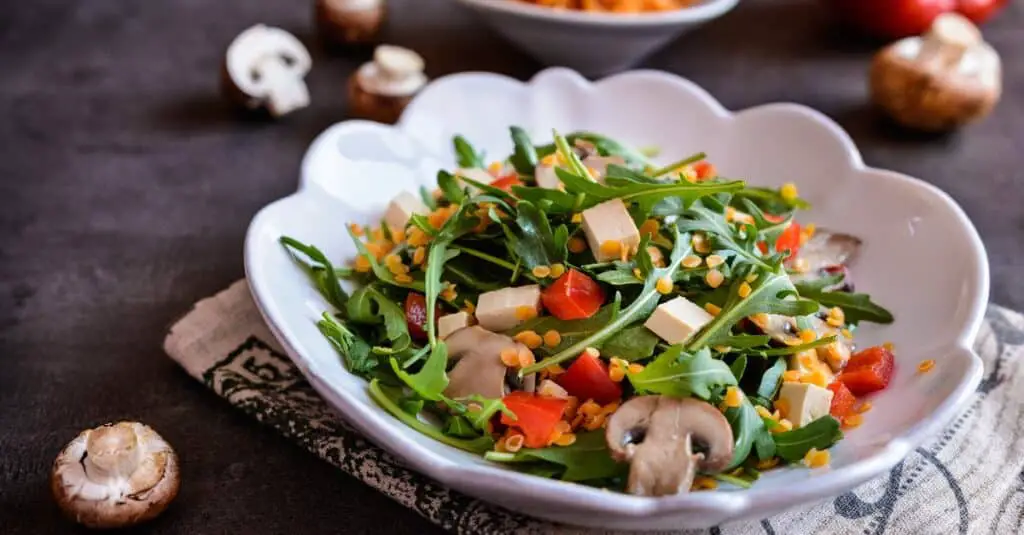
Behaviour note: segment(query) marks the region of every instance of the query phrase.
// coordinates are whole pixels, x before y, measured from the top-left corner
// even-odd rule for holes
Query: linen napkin
[[[984,379],[966,407],[946,429],[884,475],[838,497],[758,521],[730,523],[703,531],[679,531],[674,533],[753,534],[855,533],[860,534],[1019,534],[1024,516],[1024,358],[1024,315],[991,305],[975,345],[985,364]],[[345,423],[310,387],[273,338],[252,301],[246,282],[242,279],[216,295],[203,300],[172,327],[164,342],[165,351],[190,374],[235,406],[315,454],[447,530],[457,533],[603,533],[533,519],[463,495],[408,469]]]

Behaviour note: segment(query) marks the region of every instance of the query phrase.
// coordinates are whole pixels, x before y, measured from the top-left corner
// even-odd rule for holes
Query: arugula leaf
[[[422,280],[414,280],[407,284],[396,281],[393,274],[377,260],[375,256],[367,249],[365,244],[353,232],[351,228],[346,226],[346,228],[357,249],[359,254],[366,257],[371,266],[371,270],[376,278],[381,281],[390,285],[400,287],[413,289],[421,292],[425,289]]]
[[[814,300],[827,307],[839,307],[843,310],[846,321],[853,324],[857,324],[861,321],[868,321],[883,324],[893,323],[894,318],[891,312],[871,301],[869,294],[835,291],[831,292],[823,291],[824,288],[840,283],[844,277],[842,273],[810,281],[794,283],[794,287],[800,295]]]
[[[445,262],[451,258],[447,249],[450,239],[436,239],[430,244],[427,256],[427,268],[425,274],[425,296],[427,313],[426,324],[429,343],[435,350],[438,345],[436,337],[436,306],[438,297],[441,291],[441,279]]]
[[[737,350],[748,349],[768,345],[771,339],[770,335],[761,335],[739,334],[720,338],[717,345],[727,346],[733,350]]]
[[[459,183],[458,178],[444,170],[439,170],[437,176],[437,182],[438,186],[449,201],[455,204],[461,204],[467,195]]]
[[[682,213],[682,218],[676,223],[682,232],[703,232],[713,237],[716,248],[726,249],[734,252],[739,260],[766,269],[774,267],[754,251],[754,239],[741,243],[738,233],[726,220],[724,214],[724,206],[709,199],[704,199],[700,203],[696,203]]]
[[[465,416],[453,415],[448,418],[444,433],[450,436],[465,438],[472,438],[480,436],[480,433],[473,427]]]
[[[830,447],[843,438],[843,434],[840,428],[840,422],[832,416],[825,415],[798,429],[775,434],[774,439],[777,455],[788,462],[796,462],[801,460],[811,448],[822,450]]]
[[[583,481],[623,476],[628,473],[629,465],[625,463],[618,463],[611,458],[603,432],[599,430],[576,434],[576,442],[568,446],[559,446],[536,449],[524,448],[515,453],[486,452],[485,459],[495,462],[510,463],[522,463],[534,461],[541,461],[565,467],[558,478],[567,481]]]
[[[811,342],[797,345],[766,349],[754,349],[749,354],[758,355],[763,357],[776,356],[784,356],[797,354],[807,350],[829,345],[837,340],[837,336],[834,335],[820,338]]]
[[[650,176],[659,177],[670,173],[690,164],[698,162],[706,158],[706,154],[702,152],[687,157],[681,160],[672,163],[649,172]]]
[[[603,307],[591,317],[575,320],[561,320],[553,316],[542,316],[526,321],[506,333],[510,336],[529,330],[542,335],[551,329],[560,333],[560,343],[554,347],[541,346],[533,351],[548,354],[558,353],[599,331],[616,317],[618,306],[615,302]],[[633,325],[619,330],[602,343],[594,346],[609,355],[614,355],[628,361],[633,361],[651,357],[659,339],[642,325]]]
[[[433,346],[430,356],[417,373],[411,374],[403,370],[396,358],[391,357],[390,361],[392,368],[400,379],[415,392],[424,399],[432,401],[442,400],[442,394],[449,382],[446,372],[447,358],[447,348],[443,342]]]
[[[734,201],[741,202],[746,199],[753,201],[764,211],[775,214],[781,214],[795,209],[804,210],[811,208],[811,204],[806,201],[798,198],[791,200],[784,198],[778,190],[764,187],[747,187],[735,194]]]
[[[649,364],[639,373],[627,375],[637,392],[661,394],[679,398],[696,397],[706,400],[711,397],[712,389],[717,387],[736,385],[737,381],[729,367],[723,361],[712,358],[710,350],[705,348],[693,353],[684,353],[682,346],[677,344],[670,347]]]
[[[538,155],[527,133],[521,128],[517,126],[511,126],[510,132],[514,145],[514,153],[510,158],[510,162],[519,174],[532,176],[538,161]]]
[[[564,225],[560,225],[553,233],[547,214],[532,203],[524,200],[519,202],[517,206],[517,214],[515,222],[520,232],[509,237],[513,249],[527,271],[531,270],[538,265],[550,266],[556,263],[565,263],[567,256],[568,228]]]
[[[677,230],[675,234],[675,246],[666,267],[654,269],[648,277],[642,289],[630,306],[616,315],[604,326],[555,354],[521,370],[522,375],[534,373],[552,365],[574,358],[588,346],[598,347],[616,333],[650,315],[657,305],[661,295],[655,288],[657,280],[662,277],[672,277],[679,268],[681,259],[692,250],[688,238]]]
[[[637,324],[623,329],[606,340],[599,349],[605,354],[614,356],[631,362],[648,358],[653,354],[660,339],[651,331],[641,324]]]
[[[571,133],[565,136],[568,143],[575,144],[576,140],[586,141],[594,145],[600,155],[605,156],[621,156],[629,165],[641,168],[651,165],[649,158],[642,152],[626,146],[611,138],[596,133],[583,131]],[[553,143],[537,147],[538,156],[542,157],[555,152],[557,146]]]
[[[462,398],[455,400],[447,398],[442,399],[444,402],[454,414],[465,416],[468,422],[476,429],[481,431],[485,430],[487,424],[496,413],[501,412],[515,419],[515,414],[509,410],[501,399],[490,399],[476,394],[466,398]],[[476,410],[471,409],[471,405],[475,405],[480,409]]]
[[[287,236],[282,236],[279,240],[313,280],[318,289],[328,302],[338,310],[344,309],[348,296],[341,287],[332,264],[320,250],[314,246],[305,244]],[[302,261],[291,252],[292,249],[300,252],[319,265],[311,265]]]
[[[641,205],[640,213],[649,213],[658,201],[669,197],[676,198],[687,204],[707,196],[735,191],[743,187],[743,181],[692,183],[684,181],[679,182],[633,183],[614,186],[601,184],[581,175],[559,167],[555,169],[557,176],[565,185],[568,192],[584,195],[582,201],[577,203],[577,210],[583,210],[613,199],[620,199],[624,202],[636,202]]]
[[[742,381],[743,376],[745,372],[747,365],[747,356],[742,354],[735,359],[733,363],[729,366],[730,370],[735,378],[736,382]]]
[[[421,199],[428,208],[429,210],[433,211],[438,207],[436,200],[433,195],[431,191],[426,188],[426,186],[420,186],[419,191]]]
[[[766,400],[770,400],[774,399],[782,382],[782,377],[787,368],[787,364],[785,358],[778,358],[771,367],[768,368],[762,376],[761,380],[756,392],[757,396]]]
[[[344,324],[328,312],[324,312],[321,320],[317,322],[317,327],[342,357],[347,370],[358,375],[365,376],[380,365],[379,357],[371,352],[370,344],[347,328]]]
[[[484,161],[485,155],[482,151],[478,153],[470,143],[462,135],[456,135],[453,139],[453,145],[458,165],[463,168],[486,168]]]
[[[575,211],[576,207],[576,196],[556,189],[551,189],[540,187],[521,186],[515,185],[512,189],[513,194],[522,200],[531,202],[539,206],[543,206],[548,213],[555,214],[565,214]]]
[[[379,291],[375,286],[371,284],[357,290],[347,303],[346,314],[350,321],[358,323],[371,324],[384,324],[386,337],[391,343],[390,352],[403,352],[411,346],[411,339],[408,329],[403,308]]]
[[[375,379],[370,382],[368,389],[371,398],[379,405],[392,415],[410,427],[423,434],[443,443],[465,451],[482,454],[494,448],[494,442],[492,438],[486,435],[475,439],[462,439],[446,435],[441,429],[420,420],[415,416],[404,411],[400,405],[401,401],[391,397],[383,390],[379,381]]]
[[[743,396],[740,406],[726,409],[725,416],[732,428],[735,443],[733,459],[725,470],[730,470],[743,463],[750,455],[752,449],[757,448],[758,459],[767,459],[774,455],[774,449],[771,435],[762,419],[755,410],[753,405],[747,397]]]

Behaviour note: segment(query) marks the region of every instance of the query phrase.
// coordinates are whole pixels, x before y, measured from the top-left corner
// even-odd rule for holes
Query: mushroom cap
[[[386,5],[383,0],[316,0],[314,10],[314,15],[318,31],[321,37],[334,44],[347,44],[370,43],[375,39],[379,32],[386,16]]]
[[[279,66],[290,72],[295,78],[302,79],[311,68],[312,61],[307,49],[295,36],[284,30],[257,23],[237,36],[228,47],[226,54],[226,66],[227,72],[232,81],[243,93],[255,97],[266,97],[273,88],[262,71],[273,65]]]
[[[981,40],[980,33],[969,21],[955,14],[947,14],[937,18],[930,31],[922,37],[910,37],[891,44],[877,54],[870,69],[870,89],[873,101],[897,121],[909,127],[930,131],[947,130],[988,115],[999,100],[1001,93],[1001,66],[998,54],[986,43]]]
[[[526,346],[505,335],[491,332],[479,326],[474,325],[457,330],[445,340],[450,358],[457,361],[454,368],[449,372],[449,383],[444,393],[448,397],[457,399],[477,395],[492,399],[502,398],[505,394],[508,369],[501,361],[500,353],[507,348],[514,348],[518,351],[527,350]],[[533,380],[531,375],[524,379],[524,389],[532,390]]]
[[[62,511],[72,520],[92,528],[113,528],[130,526],[152,519],[164,511],[177,494],[180,482],[178,459],[170,445],[151,428],[141,423],[122,421],[83,431],[62,450],[55,460],[51,477],[51,490]]]
[[[627,401],[608,420],[605,436],[611,455],[616,461],[631,463],[627,490],[634,494],[656,496],[688,492],[697,471],[716,472],[726,468],[732,460],[734,444],[731,426],[719,410],[706,402],[690,398],[678,399],[665,396],[640,396]],[[703,447],[700,452],[693,452],[694,441]]]

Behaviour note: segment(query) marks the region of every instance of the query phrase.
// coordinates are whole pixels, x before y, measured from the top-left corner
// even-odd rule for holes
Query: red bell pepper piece
[[[692,167],[697,176],[698,181],[708,180],[717,176],[717,170],[715,166],[705,160],[701,160],[701,161],[694,163]]]
[[[606,365],[597,358],[583,352],[569,367],[565,373],[556,377],[555,381],[570,394],[582,400],[591,399],[601,404],[611,403],[620,399],[622,395],[622,388],[620,384],[611,380]]]
[[[426,327],[427,317],[426,300],[424,295],[416,292],[411,292],[407,294],[404,304],[404,310],[406,321],[410,336],[415,340],[422,341],[428,338]],[[441,313],[440,307],[435,307],[435,322]]]
[[[525,446],[531,448],[542,448],[547,446],[556,428],[557,423],[561,420],[568,402],[567,400],[537,396],[531,393],[519,391],[513,391],[503,398],[504,405],[517,417],[513,419],[503,413],[501,417],[502,424],[518,429],[523,433]]]
[[[788,227],[780,234],[776,241],[776,252],[790,251],[789,255],[790,259],[797,256],[801,245],[801,226],[796,221],[792,221]],[[782,220],[776,216],[765,214],[765,218],[771,222],[778,222]],[[767,253],[767,245],[763,242],[759,242],[758,246],[762,253]]]
[[[833,392],[833,396],[830,408],[830,414],[841,421],[847,416],[853,413],[853,408],[857,400],[846,385],[842,382],[837,380],[830,384],[827,388]]]
[[[605,293],[599,284],[583,273],[574,269],[570,269],[562,275],[542,292],[542,301],[545,309],[554,316],[562,320],[571,320],[587,318],[595,314],[605,301]]]
[[[510,193],[513,186],[522,186],[523,183],[516,174],[508,174],[494,181],[489,185]]]
[[[889,383],[894,372],[894,356],[891,351],[883,346],[875,346],[856,353],[850,359],[846,367],[838,377],[854,395],[860,396],[884,389]]]

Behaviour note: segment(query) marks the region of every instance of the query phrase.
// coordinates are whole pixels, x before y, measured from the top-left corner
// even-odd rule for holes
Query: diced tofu
[[[538,164],[535,169],[535,178],[537,186],[548,189],[560,189],[562,183],[557,176],[554,165]]]
[[[600,247],[604,242],[619,242],[623,248],[634,252],[640,241],[639,231],[622,200],[617,198],[600,204],[582,212],[582,224],[590,249],[594,254],[597,261],[604,262],[617,259],[620,255],[618,249],[610,250]]]
[[[831,390],[812,384],[806,383],[784,382],[779,392],[779,400],[784,400],[787,407],[785,417],[793,424],[794,428],[802,427],[819,418],[829,414],[833,394]]]
[[[409,220],[413,214],[427,214],[431,211],[418,197],[411,193],[403,191],[391,200],[385,213],[384,218],[385,223],[393,228],[397,228],[404,229]]]
[[[479,297],[476,309],[476,317],[480,326],[492,332],[506,331],[539,314],[540,309],[541,289],[537,284],[528,286],[514,287],[483,293]]]
[[[653,246],[648,246],[647,251],[651,259],[654,266],[659,267],[665,267],[665,258],[662,252],[659,247]]]
[[[568,399],[569,395],[565,389],[550,379],[544,379],[537,388],[537,394],[543,397],[547,397],[561,399]]]
[[[677,344],[687,340],[705,325],[712,320],[713,316],[704,309],[687,299],[680,296],[658,306],[654,312],[643,325],[669,344]]]
[[[472,316],[464,311],[452,314],[448,314],[439,318],[437,324],[437,329],[438,337],[443,340],[456,331],[472,324]]]

